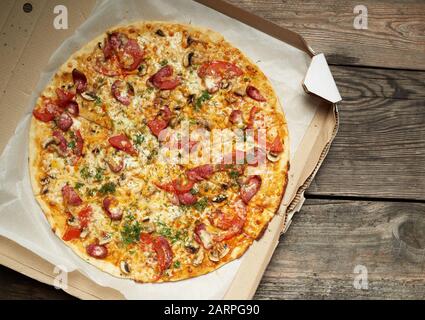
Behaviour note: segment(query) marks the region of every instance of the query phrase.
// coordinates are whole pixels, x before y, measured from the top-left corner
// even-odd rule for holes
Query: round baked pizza
[[[168,22],[143,22],[113,28],[87,44],[73,55],[62,65],[38,98],[33,113],[30,132],[29,165],[33,191],[53,231],[80,257],[98,268],[115,276],[142,282],[159,282],[180,280],[208,273],[241,256],[255,240],[259,239],[277,211],[286,188],[289,165],[288,129],[282,109],[269,81],[254,63],[217,33],[203,28]]]

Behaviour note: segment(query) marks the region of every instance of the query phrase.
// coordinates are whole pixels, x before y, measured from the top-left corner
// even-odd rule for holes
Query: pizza
[[[29,168],[33,192],[54,233],[80,257],[98,268],[115,276],[142,282],[160,282],[181,280],[209,273],[242,256],[254,241],[260,238],[278,209],[286,187],[289,164],[289,145],[287,124],[279,101],[268,79],[253,62],[216,32],[196,26],[165,22],[144,22],[112,28],[87,44],[68,59],[59,69],[37,99],[31,122],[29,148]]]

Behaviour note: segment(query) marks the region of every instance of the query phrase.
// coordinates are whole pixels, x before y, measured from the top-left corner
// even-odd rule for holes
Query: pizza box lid
[[[299,34],[278,26],[264,19],[221,0],[196,0],[199,2],[291,45],[309,54],[312,59],[303,84],[305,91],[321,98],[315,115],[301,143],[302,147],[296,153],[292,162],[298,165],[291,165],[290,178],[280,211],[284,213],[273,219],[261,241],[256,242],[247,253],[241,266],[224,299],[251,299],[279,241],[280,234],[288,229],[292,217],[302,206],[304,199],[304,192],[310,184],[323,161],[337,132],[339,123],[337,105],[341,98],[323,54],[316,54]],[[51,27],[54,20],[57,2],[53,0],[41,0],[30,7],[22,1],[7,0],[2,2],[2,9],[0,13],[0,58],[2,62],[0,69],[3,76],[0,80],[0,107],[2,111],[3,121],[0,127],[0,151],[2,152],[7,142],[13,133],[18,122],[23,116],[32,92],[36,85],[43,67],[47,64],[52,53],[66,39],[72,35],[75,30],[89,16],[96,0],[79,1],[77,6],[73,0],[61,0],[61,6],[73,9],[68,11],[68,20],[69,28],[56,30]],[[39,281],[49,284],[54,284],[56,275],[54,266],[29,250],[6,238],[0,236],[0,263]],[[118,291],[98,285],[78,272],[73,272],[68,275],[68,286],[66,292],[83,299],[121,299],[124,297]]]

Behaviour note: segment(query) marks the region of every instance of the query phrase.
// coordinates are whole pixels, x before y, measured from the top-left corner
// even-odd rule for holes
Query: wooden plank
[[[283,237],[264,276],[255,296],[256,299],[356,299],[360,298],[377,299],[425,299],[425,255],[425,204],[392,202],[340,201],[309,199],[300,213],[295,216],[290,229]],[[393,229],[402,224],[402,239],[411,245],[422,248],[422,253],[416,256],[416,261],[405,255],[406,247],[400,247],[400,243],[393,237]],[[358,265],[366,266],[368,276],[368,289],[356,289],[353,284],[357,274],[353,269]],[[422,228],[414,228],[419,223]]]
[[[331,66],[331,70],[343,99],[353,100],[357,98],[377,98],[416,100],[425,100],[425,72],[419,71],[399,70],[395,69],[391,70],[385,69],[362,67]]]
[[[425,200],[425,109],[424,100],[425,72],[360,68],[333,67],[332,70],[344,100],[339,106],[341,122],[339,132],[323,165],[306,194],[315,195],[362,196],[372,197],[399,198]]]
[[[75,298],[61,290],[56,289],[46,284],[39,282],[3,266],[0,266],[0,287],[2,288],[0,291],[0,300],[28,299],[35,300],[53,299],[70,300]]]
[[[325,53],[329,62],[333,64],[375,66],[396,68],[425,70],[425,39],[423,29],[425,18],[425,2],[421,0],[409,0],[403,1],[391,0],[387,1],[371,0],[358,1],[354,0],[339,1],[331,0],[324,0],[319,2],[312,0],[307,1],[287,0],[225,0],[231,3],[250,11],[281,26],[288,28],[303,35],[315,51]],[[353,13],[354,7],[361,4],[366,6],[368,11],[368,30],[358,30],[354,28],[353,23],[357,14]]]

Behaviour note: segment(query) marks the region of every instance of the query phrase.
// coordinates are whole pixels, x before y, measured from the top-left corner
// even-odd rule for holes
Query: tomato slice
[[[147,120],[147,125],[151,131],[153,135],[154,135],[157,137],[160,135],[161,131],[168,127],[168,122],[162,119],[156,118],[148,121]]]
[[[255,176],[251,176],[248,180],[248,182],[241,187],[240,194],[243,201],[243,202],[247,204],[254,196],[259,190],[261,186],[262,181],[260,176],[256,175]]]
[[[60,107],[65,108],[68,104],[69,102],[73,101],[75,97],[75,93],[71,91],[66,91],[60,88],[56,88],[55,93],[56,91],[57,99],[57,103]]]
[[[157,182],[154,182],[155,185],[159,188],[165,191],[170,193],[174,193],[175,191],[173,182],[170,182],[162,184]]]
[[[199,69],[198,68],[198,73],[199,77],[204,78],[208,76],[216,78],[223,78],[228,79],[243,75],[242,70],[234,64],[229,62],[216,60],[215,61],[207,62],[201,65]]]
[[[194,185],[194,181],[190,180],[189,180],[185,183],[181,180],[179,179],[177,179],[173,181],[174,192],[178,194],[182,194],[186,193],[190,191]]]
[[[274,153],[280,153],[284,150],[283,145],[281,139],[279,135],[277,135],[273,141],[268,147],[269,151],[273,152]]]
[[[42,106],[37,108],[33,110],[33,114],[36,119],[41,121],[44,122],[49,122],[53,120],[63,112],[63,110],[50,99],[45,99]]]
[[[69,241],[80,237],[81,231],[79,228],[73,227],[68,227],[65,232],[62,238],[64,241]]]
[[[151,234],[147,233],[141,233],[140,236],[140,240],[142,244],[147,245],[152,244],[154,239],[153,238]]]
[[[253,106],[250,111],[249,113],[249,117],[248,121],[247,128],[250,129],[253,127],[254,122],[256,113],[258,113],[260,110],[255,106]]]
[[[80,225],[81,229],[85,228],[88,224],[89,223],[92,212],[92,210],[91,206],[88,206],[84,208],[78,213],[78,218],[80,222]]]
[[[158,116],[153,119],[148,121],[147,124],[153,135],[154,135],[159,138],[160,132],[166,128],[167,128],[169,122],[172,116],[171,110],[170,110],[168,106],[165,106]]]
[[[215,241],[219,242],[230,239],[242,233],[243,228],[246,220],[246,215],[247,215],[245,203],[240,199],[233,203],[232,207],[234,216],[230,221],[228,217],[222,218],[221,217],[222,221],[216,226],[222,225],[220,226],[227,228],[225,232],[214,237]]]
[[[173,253],[169,243],[167,239],[162,236],[159,236],[154,239],[153,244],[154,251],[156,252],[157,256],[158,263],[161,271],[161,273],[165,270],[170,267],[173,257]]]
[[[214,167],[213,166],[209,164],[205,164],[191,169],[186,172],[187,178],[193,181],[201,181],[209,178],[213,175],[214,171]]]
[[[117,149],[125,152],[128,154],[135,156],[138,154],[136,149],[135,149],[130,141],[127,137],[126,135],[122,134],[115,136],[109,138],[108,140],[111,145],[112,146]]]

